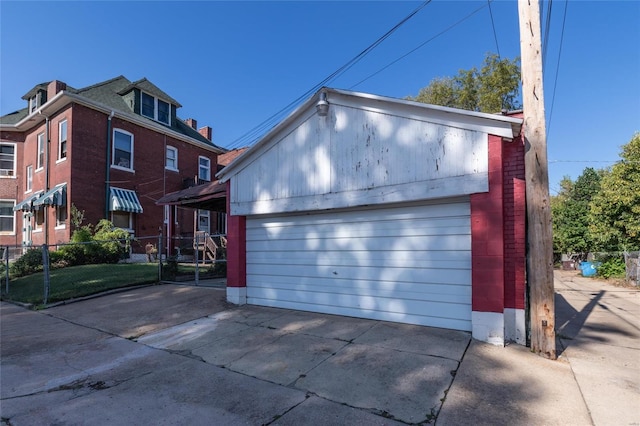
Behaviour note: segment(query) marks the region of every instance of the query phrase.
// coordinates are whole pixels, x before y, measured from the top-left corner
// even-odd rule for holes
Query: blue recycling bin
[[[580,268],[583,276],[588,277],[595,276],[597,272],[597,265],[593,262],[580,262]]]

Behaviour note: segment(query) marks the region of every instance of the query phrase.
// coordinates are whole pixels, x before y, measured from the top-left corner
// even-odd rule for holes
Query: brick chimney
[[[189,118],[185,120],[185,123],[189,126],[195,130],[197,130],[197,122],[195,119]]]
[[[199,133],[210,141],[212,140],[212,128],[209,126],[204,126],[198,130]]]
[[[61,91],[65,90],[67,86],[66,83],[57,80],[53,80],[48,84],[47,89],[47,100],[48,100],[52,99],[55,95]]]

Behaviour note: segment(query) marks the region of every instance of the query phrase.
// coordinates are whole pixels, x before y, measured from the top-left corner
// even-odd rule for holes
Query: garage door
[[[276,217],[251,217],[247,219],[247,302],[252,304],[464,330],[471,331],[471,239],[469,198],[436,203],[352,211],[340,211]]]

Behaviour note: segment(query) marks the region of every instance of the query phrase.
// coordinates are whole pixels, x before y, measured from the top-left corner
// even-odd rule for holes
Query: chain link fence
[[[226,235],[213,235],[198,232],[194,237],[180,237],[169,239],[161,234],[130,239],[94,240],[84,242],[62,243],[38,246],[0,246],[0,278],[2,299],[37,305],[45,305],[125,287],[162,282],[194,282],[197,286],[200,280],[212,278],[226,278]]]

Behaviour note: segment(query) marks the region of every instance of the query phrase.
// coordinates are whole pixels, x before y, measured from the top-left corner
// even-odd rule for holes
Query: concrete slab
[[[451,383],[459,362],[451,360],[367,345],[357,344],[350,344],[296,382],[296,387],[309,390],[319,396],[332,401],[363,409],[374,410],[379,414],[386,414],[390,418],[409,423],[417,423],[429,420],[434,420],[446,392]]]
[[[219,366],[225,366],[254,351],[258,351],[264,346],[274,342],[283,335],[277,331],[262,327],[250,327],[235,334],[218,340],[213,343],[201,346],[191,351],[193,355],[200,358],[205,362]]]
[[[185,350],[189,351],[203,346],[211,344],[225,337],[237,334],[250,328],[248,325],[218,318],[215,316],[202,318],[162,330],[146,334],[135,340],[142,344],[156,348],[178,351]]]
[[[581,277],[571,272],[562,272],[555,275],[557,333],[560,339],[562,356],[570,362],[576,380],[596,425],[640,424],[640,290],[633,288],[616,287],[590,278]]]
[[[483,425],[538,424],[551,425],[592,425],[588,411],[568,363],[563,361],[551,361],[531,353],[528,348],[517,345],[500,347],[472,340],[454,380],[454,384],[448,393],[437,419],[437,426],[466,424]]]
[[[312,396],[302,403],[276,420],[272,425],[287,426],[313,425],[334,426],[399,426],[405,424],[373,414],[365,410],[356,409]]]
[[[321,337],[351,341],[373,327],[377,323],[374,321],[356,318],[307,312],[299,311],[289,311],[283,315],[263,323],[262,325],[279,330],[285,333],[303,333]]]
[[[372,328],[356,339],[354,343],[365,344],[408,352],[442,357],[460,361],[471,339],[470,333],[445,329],[385,322],[377,322]]]
[[[271,382],[289,386],[301,377],[330,357],[348,343],[343,341],[301,334],[292,334],[283,336],[271,343],[265,344],[255,351],[250,352],[236,361],[227,365],[228,369],[239,372]]]
[[[22,401],[13,400],[3,401],[3,416],[9,417],[12,424],[97,424],[212,425],[266,424],[278,418],[305,400],[306,396],[303,392],[267,383],[196,361],[173,355],[169,355],[173,360],[160,369],[119,383],[110,382],[108,372],[98,374],[74,385],[85,390],[61,403],[59,398],[56,405],[51,404],[54,400],[40,396],[38,407],[24,403],[35,400],[28,396]],[[47,397],[55,398],[57,391],[46,393]],[[71,396],[70,390],[63,390],[65,396]]]
[[[73,322],[80,322],[85,326],[126,338],[134,338],[153,331],[163,329],[208,315],[225,310],[228,306],[224,289],[163,284],[161,285],[145,287],[70,304],[54,307],[47,310],[47,314]],[[134,315],[115,315],[115,312],[126,312],[136,313]],[[171,309],[164,309],[169,302]]]

